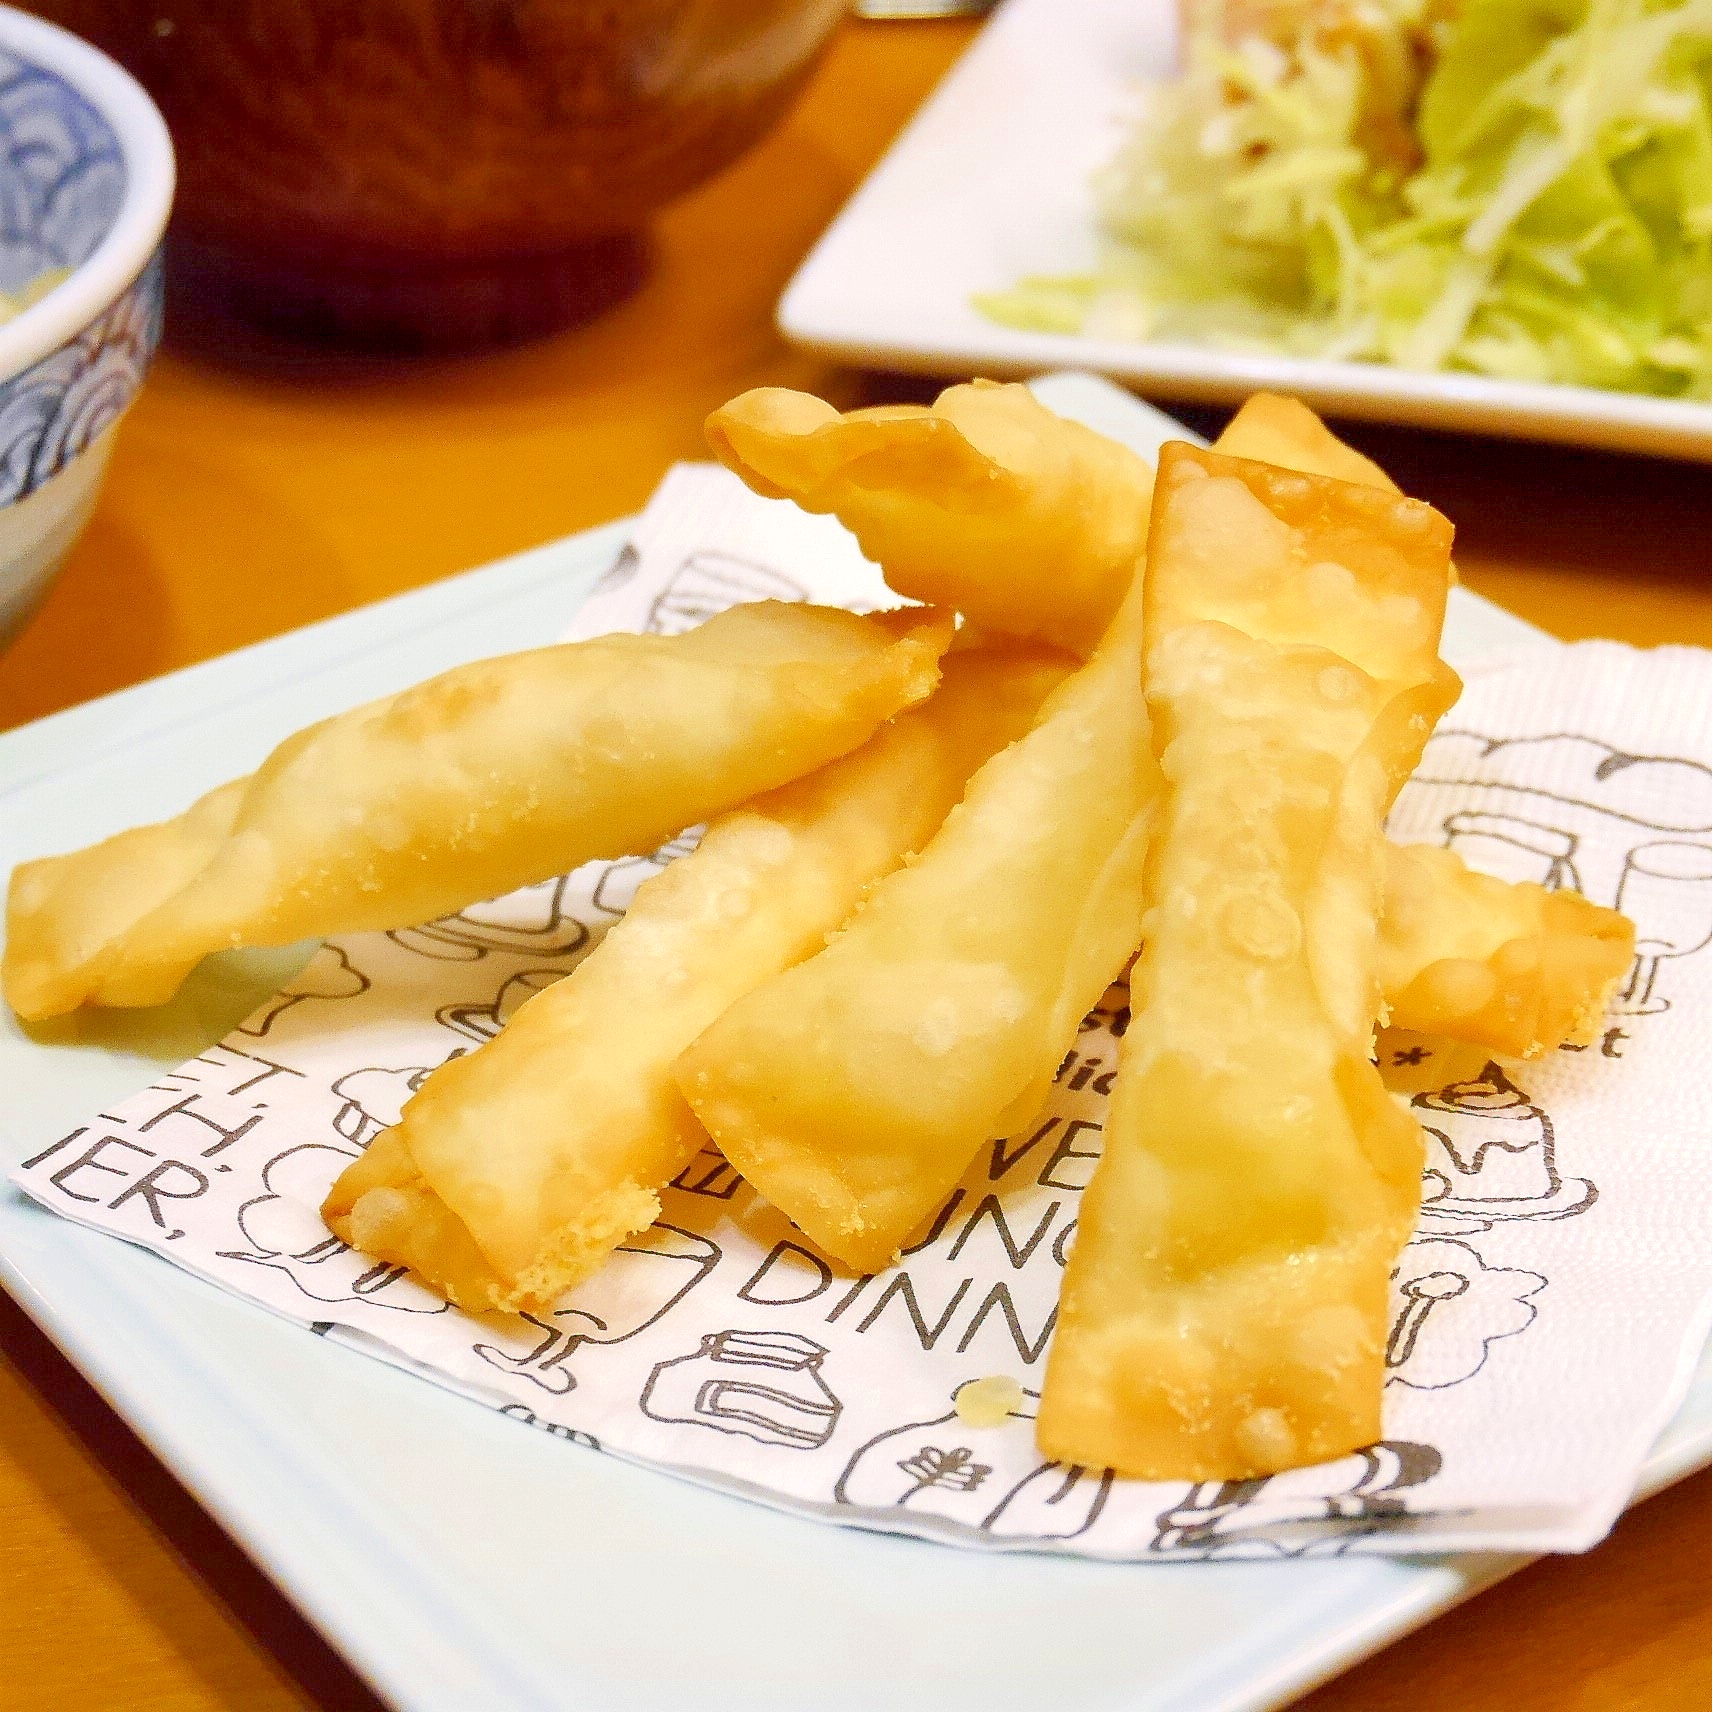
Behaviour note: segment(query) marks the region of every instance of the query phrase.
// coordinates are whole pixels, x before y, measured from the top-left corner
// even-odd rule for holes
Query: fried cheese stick
[[[177,822],[124,834],[81,853],[23,864],[11,880],[4,971],[5,997],[23,1018],[44,1018],[87,1004],[138,1006],[165,1002],[200,958],[216,949],[415,924],[567,871],[588,859],[647,851],[681,829],[807,772],[863,743],[881,722],[930,695],[952,632],[952,614],[921,608],[865,617],[837,609],[765,601],[736,608],[681,636],[614,635],[478,662],[323,722],[283,742],[250,780],[207,796]]]
[[[1370,1060],[1379,997],[1375,922],[1383,870],[1382,819],[1459,684],[1436,656],[1448,585],[1450,525],[1428,506],[1364,486],[1305,476],[1180,445],[1164,449],[1148,549],[1146,686],[1166,787],[1146,872],[1147,938],[1131,976],[1132,1021],[1123,1043],[1100,1162],[1084,1195],[1037,1424],[1043,1452],[1062,1461],[1156,1479],[1244,1478],[1337,1456],[1378,1439],[1389,1273],[1418,1210],[1423,1149],[1415,1121],[1390,1101]]]
[[[541,1308],[595,1270],[616,1246],[659,1216],[659,1191],[707,1140],[671,1076],[676,1056],[719,1014],[753,987],[821,948],[872,886],[930,839],[980,763],[1025,732],[1043,700],[1074,662],[1039,649],[952,653],[933,699],[882,728],[863,748],[712,822],[698,847],[642,886],[628,912],[569,976],[527,1001],[493,1042],[434,1071],[390,1129],[335,1183],[322,1211],[337,1235],[376,1257],[409,1265],[429,1284],[466,1309]]]

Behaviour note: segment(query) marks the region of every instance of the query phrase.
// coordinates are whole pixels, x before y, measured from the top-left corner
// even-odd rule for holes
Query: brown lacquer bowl
[[[29,8],[68,26],[122,62],[148,88],[166,117],[179,157],[173,252],[209,287],[235,296],[249,311],[303,330],[388,344],[446,346],[524,335],[592,312],[636,283],[648,214],[725,166],[774,124],[805,78],[847,0],[41,0]]]

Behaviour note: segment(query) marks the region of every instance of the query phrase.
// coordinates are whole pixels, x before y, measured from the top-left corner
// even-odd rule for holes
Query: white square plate
[[[1143,1566],[950,1549],[807,1522],[595,1454],[308,1333],[124,1244],[53,1217],[2,1183],[30,1152],[219,1038],[272,990],[267,958],[204,968],[166,1011],[87,1018],[26,1035],[8,1012],[0,1020],[0,1279],[185,1484],[390,1702],[411,1712],[682,1712],[873,1712],[1250,1712],[1279,1705],[1516,1568],[1522,1557],[1362,1558]],[[555,637],[626,538],[616,524],[58,715],[0,738],[0,868],[171,813],[305,723],[470,659]],[[1039,384],[1047,403],[1151,454],[1173,425],[1101,382],[1061,375]],[[1712,1368],[1704,1366],[1686,1405],[1645,1466],[1644,1493],[1712,1460]],[[1445,645],[1461,661],[1537,634],[1521,621],[1458,589]]]
[[[1015,375],[1076,366],[1184,400],[1236,401],[1261,388],[1294,393],[1324,410],[1359,417],[1712,461],[1712,403],[1668,400],[1581,387],[1501,381],[1464,373],[1417,374],[1384,365],[1234,354],[1179,344],[1120,342],[1002,328],[972,308],[974,293],[1010,286],[1028,274],[1073,274],[1092,265],[1097,250],[1090,174],[1114,150],[1139,84],[1170,75],[1175,53],[1175,0],[1007,0],[815,247],[780,301],[778,325],[793,341],[861,363],[934,373]]]

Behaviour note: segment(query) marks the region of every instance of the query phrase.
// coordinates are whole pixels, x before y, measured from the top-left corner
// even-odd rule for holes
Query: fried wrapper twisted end
[[[841,610],[764,601],[736,608],[681,636],[613,635],[466,665],[399,694],[329,719],[281,743],[254,776],[212,793],[175,822],[122,834],[84,852],[24,864],[12,877],[4,971],[5,997],[23,1018],[51,1017],[85,1004],[136,1006],[165,1002],[201,956],[217,949],[416,924],[565,871],[588,859],[649,850],[689,825],[814,769],[862,744],[881,722],[932,693],[953,615],[924,608],[864,617]]]
[[[1316,413],[1296,398],[1257,392],[1242,405],[1215,442],[1214,450],[1226,456],[1238,457],[1304,473],[1375,487],[1395,495],[1401,491],[1391,477],[1378,465],[1336,437]]]
[[[1415,1122],[1390,1101],[1370,1060],[1378,995],[1376,924],[1384,864],[1382,818],[1459,685],[1436,656],[1448,585],[1450,525],[1428,506],[1381,491],[1172,445],[1162,455],[1148,557],[1146,687],[1166,784],[1146,871],[1147,926],[1099,1164],[1084,1196],[1037,1425],[1044,1453],[1066,1462],[1159,1479],[1244,1478],[1340,1455],[1379,1438],[1388,1275],[1417,1213],[1423,1150]]]
[[[1139,680],[1141,589],[1138,581],[1093,658],[1050,696],[1032,730],[975,774],[966,795],[916,861],[890,876],[825,951],[753,991],[712,1024],[679,1061],[679,1086],[725,1155],[750,1183],[829,1253],[860,1271],[883,1267],[947,1192],[984,1142],[1038,1110],[1084,1016],[1123,968],[1140,940],[1140,870],[1159,782]]]
[[[946,389],[931,407],[895,406],[840,413],[814,396],[772,387],[744,393],[708,418],[707,437],[716,455],[760,495],[790,498],[807,511],[837,515],[899,594],[960,610],[979,630],[1044,640],[1087,655],[1105,631],[1132,580],[1145,539],[1152,471],[1130,450],[1045,408],[1024,386],[979,381]]]
[[[1511,883],[1468,869],[1453,851],[1429,846],[1390,847],[1378,960],[1392,1027],[1469,1042],[1513,1058],[1535,1059],[1565,1043],[1588,1045],[1597,1038],[1607,1004],[1634,962],[1635,928],[1626,917],[1570,891],[1551,891],[1531,882]]]
[[[1607,1003],[1632,961],[1634,929],[1626,919],[1571,892],[1548,892],[1533,883],[1512,884],[1470,870],[1450,850],[1388,850],[1378,965],[1391,1027],[1468,1042],[1508,1056],[1533,1059],[1566,1043],[1587,1044],[1595,1037]],[[1338,439],[1312,411],[1295,399],[1262,393],[1248,399],[1221,435],[1214,450],[1295,470],[1399,492],[1384,470]]]
[[[410,1265],[426,1282],[466,1309],[542,1309],[595,1269],[615,1247],[659,1216],[659,1192],[707,1140],[671,1077],[677,1055],[734,1000],[815,950],[855,911],[868,889],[930,839],[976,767],[1027,729],[1041,702],[1074,664],[1068,657],[1024,649],[953,653],[933,699],[888,724],[857,751],[712,822],[697,848],[641,887],[628,913],[568,977],[527,1001],[493,1042],[434,1071],[389,1131],[335,1183],[322,1211],[338,1236],[379,1258]]]

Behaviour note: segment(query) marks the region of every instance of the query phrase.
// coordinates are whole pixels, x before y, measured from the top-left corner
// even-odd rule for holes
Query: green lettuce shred
[[[1437,50],[1402,139],[1373,116],[1386,61],[1339,30],[1303,30],[1287,49],[1257,35],[1230,47],[1211,26],[1191,34],[1182,77],[1152,92],[1128,141],[1095,182],[1104,249],[1097,269],[1080,277],[1034,278],[975,300],[988,317],[1011,326],[1113,339],[1189,341],[1228,349],[1383,362],[1418,371],[1454,369],[1519,380],[1560,382],[1700,399],[1712,398],[1712,0],[1468,0],[1456,20],[1437,26]],[[1393,62],[1429,36],[1410,0],[1385,0]]]

